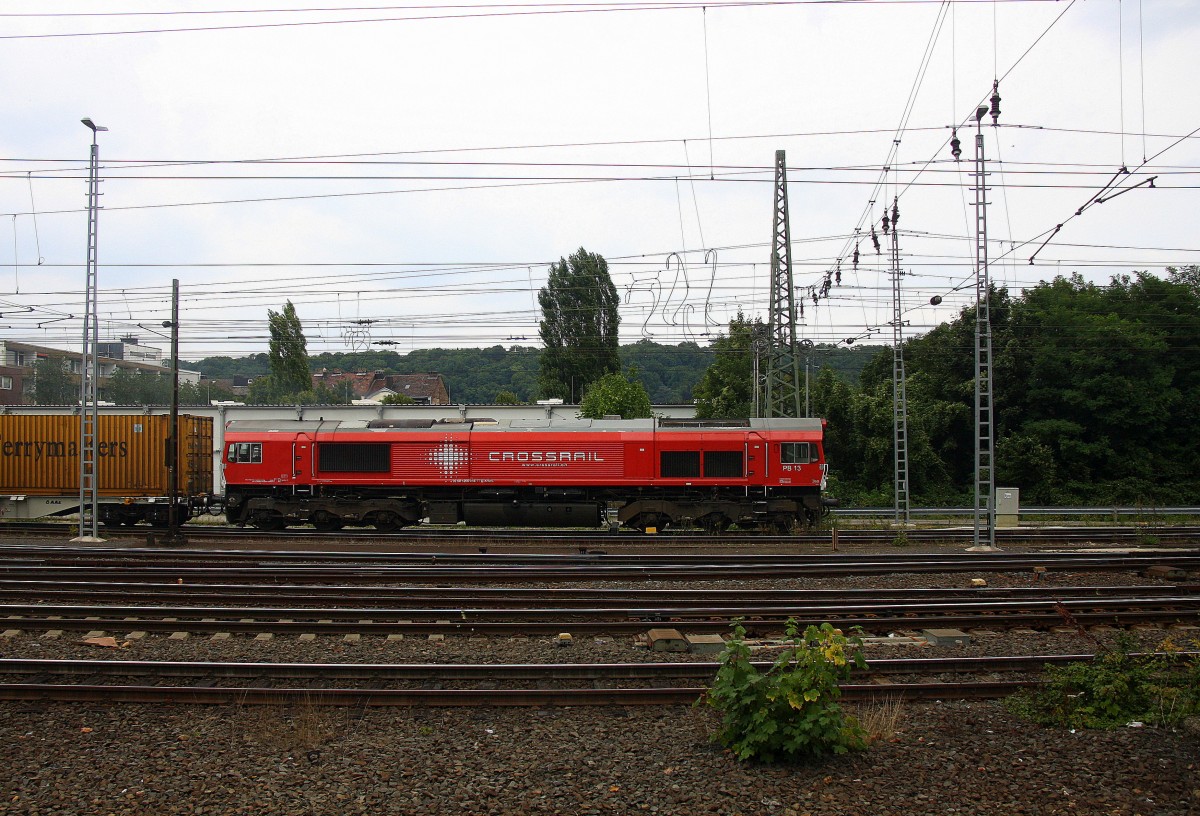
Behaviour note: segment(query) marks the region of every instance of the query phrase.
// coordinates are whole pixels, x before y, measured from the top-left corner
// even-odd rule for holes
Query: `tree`
[[[34,402],[38,405],[68,405],[79,402],[79,384],[73,379],[68,370],[67,360],[62,357],[49,356],[38,359],[34,368]]]
[[[754,355],[753,342],[756,337],[765,337],[765,328],[760,320],[749,321],[740,313],[730,322],[728,334],[719,335],[712,345],[716,357],[693,391],[696,402],[696,416],[700,418],[746,418],[754,415],[754,396],[753,369]],[[761,359],[765,363],[765,353]]]
[[[310,371],[305,339],[301,324],[292,302],[288,299],[281,313],[268,309],[268,316],[270,336],[269,347],[269,360],[273,390],[280,395],[290,395],[312,390],[312,379]]]
[[[618,373],[610,373],[597,380],[588,387],[580,406],[580,415],[587,418],[600,419],[607,415],[619,415],[624,419],[652,417],[652,409],[649,396],[645,388],[637,378],[637,369],[632,369],[628,374]]]
[[[542,314],[539,332],[545,348],[541,356],[539,386],[544,397],[570,399],[606,374],[620,372],[618,295],[610,277],[605,258],[580,248],[576,253],[551,265],[547,285],[539,292],[538,299]]]
[[[497,392],[493,401],[496,405],[516,405],[521,404],[520,401],[515,393],[509,390],[502,390]]]
[[[414,399],[404,394],[395,393],[387,395],[380,400],[381,404],[386,405],[409,405],[417,403]]]

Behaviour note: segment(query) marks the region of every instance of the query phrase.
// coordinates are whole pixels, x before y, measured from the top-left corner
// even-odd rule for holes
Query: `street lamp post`
[[[90,152],[88,186],[88,237],[86,263],[85,305],[80,366],[80,469],[79,534],[75,542],[101,542],[98,532],[98,393],[99,379],[97,289],[97,234],[99,182],[97,133],[108,129],[97,125],[89,118],[82,118],[82,123],[92,131],[93,137]]]

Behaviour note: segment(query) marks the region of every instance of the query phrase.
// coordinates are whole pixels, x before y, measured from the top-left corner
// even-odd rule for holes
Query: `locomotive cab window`
[[[812,443],[806,442],[801,442],[797,443],[782,443],[780,446],[780,460],[781,464],[804,464],[816,461],[816,452]]]
[[[227,458],[228,463],[251,464],[258,464],[262,462],[262,443],[230,443],[228,447]]]

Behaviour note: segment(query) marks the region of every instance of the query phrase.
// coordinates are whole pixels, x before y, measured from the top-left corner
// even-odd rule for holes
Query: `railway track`
[[[242,633],[281,635],[464,635],[477,636],[552,635],[563,632],[633,636],[665,624],[686,633],[721,633],[735,620],[744,620],[747,628],[758,633],[782,631],[789,619],[803,626],[831,622],[845,629],[858,628],[871,633],[943,628],[1048,628],[1065,624],[1086,626],[1193,625],[1200,623],[1200,594],[1188,591],[1144,595],[1116,590],[1082,598],[1034,597],[1003,599],[888,600],[850,603],[830,599],[822,603],[743,603],[633,607],[590,606],[488,607],[484,605],[398,608],[370,607],[135,606],[112,604],[0,604],[0,621],[11,631],[78,631],[120,634],[133,631],[199,634]]]
[[[197,524],[180,528],[189,545],[328,547],[394,548],[398,544],[415,549],[531,548],[554,550],[603,547],[619,549],[665,548],[675,550],[748,547],[758,549],[775,547],[793,551],[798,547],[877,546],[894,544],[897,529],[838,529],[817,531],[784,536],[733,532],[714,536],[691,530],[666,531],[652,536],[633,531],[612,532],[594,529],[540,531],[524,529],[448,528],[413,528],[387,533],[372,529],[358,529],[323,532],[306,527],[270,532],[255,529]],[[1194,545],[1200,541],[1200,526],[1122,526],[997,528],[996,539],[1001,546],[1074,546],[1089,543],[1099,546]],[[907,544],[967,544],[974,538],[970,526],[903,529]],[[73,537],[75,525],[62,522],[0,522],[0,537]],[[103,536],[111,542],[139,544],[162,539],[165,530],[141,526],[104,528]]]
[[[214,704],[295,704],[329,706],[419,706],[644,705],[689,704],[700,698],[719,667],[718,663],[554,664],[311,664],[0,659],[0,675],[16,681],[0,683],[0,699],[15,700]],[[1047,665],[1092,659],[1093,655],[1054,655],[999,658],[941,658],[877,660],[842,687],[844,699],[972,699],[1000,697],[1033,682],[1030,678]],[[764,672],[773,664],[756,660],[754,665]],[[114,679],[141,681],[134,683],[97,682]],[[1020,674],[1016,679],[997,679],[1000,674]],[[188,685],[171,685],[186,677]],[[260,685],[238,685],[248,679]],[[946,681],[947,676],[972,678]],[[537,687],[517,686],[532,681]]]
[[[879,575],[906,572],[930,573],[1031,571],[1035,568],[1080,571],[1126,570],[1141,571],[1157,566],[1200,572],[1200,548],[1108,552],[1078,551],[1057,552],[921,553],[856,554],[678,553],[588,553],[565,555],[505,553],[366,553],[222,550],[131,549],[33,545],[0,546],[0,578],[29,581],[63,581],[242,583],[248,580],[297,584],[405,584],[618,581],[715,581],[737,579]]]

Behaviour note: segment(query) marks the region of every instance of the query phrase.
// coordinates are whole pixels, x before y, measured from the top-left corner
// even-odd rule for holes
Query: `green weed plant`
[[[765,674],[752,665],[743,627],[739,621],[733,625],[733,636],[721,656],[721,666],[705,700],[722,714],[722,725],[713,738],[740,760],[755,760],[765,762],[810,761],[867,747],[867,735],[857,718],[846,713],[838,701],[842,694],[838,684],[847,680],[853,667],[865,668],[859,637],[848,638],[828,623],[808,627],[801,633],[793,619],[786,625],[787,646]]]
[[[1136,722],[1158,726],[1174,726],[1189,717],[1200,716],[1200,661],[1193,655],[1186,655],[1169,640],[1162,643],[1158,654],[1133,654],[1134,639],[1123,632],[1112,649],[1096,655],[1092,661],[1047,667],[1039,686],[1015,694],[1006,701],[1010,710],[1039,724],[1075,728],[1112,729]]]

